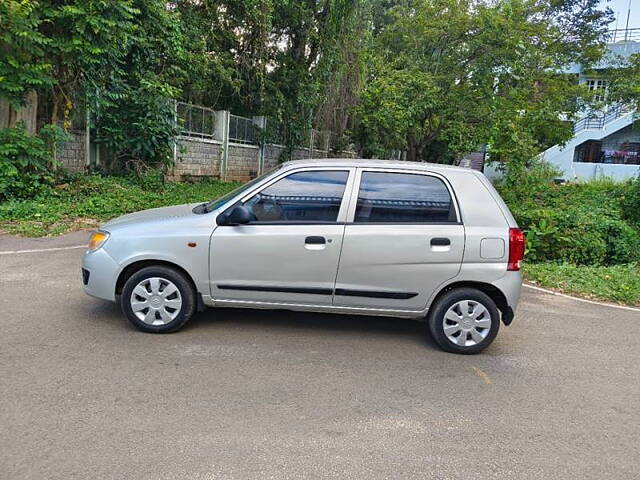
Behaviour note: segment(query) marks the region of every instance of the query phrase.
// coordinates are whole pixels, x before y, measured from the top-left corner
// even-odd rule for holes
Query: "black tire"
[[[130,322],[139,330],[151,333],[167,333],[177,331],[189,320],[196,310],[197,303],[196,298],[196,293],[191,281],[181,271],[165,266],[149,266],[138,271],[128,278],[123,288],[120,300],[121,308]],[[175,314],[175,318],[168,322],[161,325],[154,325],[144,322],[134,312],[131,303],[133,290],[142,282],[152,278],[158,278],[173,283],[179,292],[179,297],[176,293],[168,297],[179,298],[182,303],[178,309],[172,309],[171,315]],[[160,313],[155,316],[160,321]],[[148,309],[141,312],[144,316]]]
[[[428,324],[432,337],[443,350],[449,352],[463,354],[475,354],[481,352],[491,344],[499,331],[501,318],[497,307],[494,301],[482,291],[472,288],[458,288],[450,291],[442,295],[431,307],[428,316]],[[485,333],[485,328],[480,328],[480,330],[485,337],[474,345],[462,346],[449,339],[444,330],[445,324],[445,316],[448,310],[457,303],[465,300],[469,300],[484,306],[490,317],[490,326]],[[465,333],[465,338],[468,339],[470,344],[473,340],[469,334]],[[454,325],[456,324],[447,320],[447,324]],[[487,317],[482,315],[481,320]]]

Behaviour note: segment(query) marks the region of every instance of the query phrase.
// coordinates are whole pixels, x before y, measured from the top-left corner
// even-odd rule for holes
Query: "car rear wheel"
[[[142,269],[132,275],[125,283],[120,300],[122,309],[131,323],[140,330],[153,333],[166,333],[175,331],[182,327],[194,313],[196,304],[195,291],[189,279],[182,273],[172,268],[161,266],[151,266]]]
[[[497,307],[492,299],[481,291],[471,288],[462,288],[449,291],[439,298],[430,310],[428,321],[429,327],[433,338],[443,350],[455,353],[472,354],[481,352],[491,344],[497,335],[500,325],[500,317]]]

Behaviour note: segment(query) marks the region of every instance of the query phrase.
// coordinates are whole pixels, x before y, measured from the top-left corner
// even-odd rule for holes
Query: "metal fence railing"
[[[259,120],[263,117],[249,118],[210,108],[183,102],[175,102],[175,115],[183,137],[222,141],[226,127],[217,123],[228,119],[228,129],[226,138],[232,143],[251,145],[258,145],[262,143],[281,146],[293,145],[297,148],[309,150],[309,155],[314,151],[328,152],[335,150],[344,150],[347,146],[343,137],[327,130],[320,130],[307,127],[292,130],[286,123],[271,119]]]
[[[253,144],[258,144],[258,129],[253,120],[249,118],[239,116],[231,114],[229,120],[229,140],[234,143]]]
[[[608,43],[629,42],[640,42],[640,28],[632,28],[630,29],[620,29],[612,30],[607,33],[606,39]]]
[[[181,102],[176,102],[176,113],[178,121],[182,128],[182,136],[211,139],[214,138],[216,133],[216,116],[214,110],[204,107]]]

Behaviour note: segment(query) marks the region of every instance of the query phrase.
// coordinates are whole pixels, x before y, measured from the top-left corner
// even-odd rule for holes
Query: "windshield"
[[[277,167],[269,170],[262,175],[246,183],[235,189],[223,196],[217,199],[211,201],[206,204],[205,209],[207,213],[217,209],[234,197],[249,189],[261,181],[272,173]]]

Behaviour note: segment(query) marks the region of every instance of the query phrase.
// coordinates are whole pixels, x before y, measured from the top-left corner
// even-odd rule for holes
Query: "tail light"
[[[518,228],[509,228],[509,257],[507,271],[520,271],[521,263],[524,257],[525,247],[525,237],[523,232]]]

